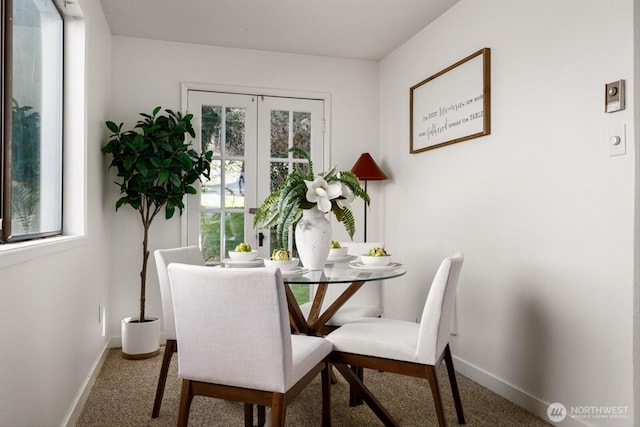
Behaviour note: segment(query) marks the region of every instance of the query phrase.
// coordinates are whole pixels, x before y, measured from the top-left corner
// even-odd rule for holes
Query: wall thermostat
[[[626,109],[625,108],[625,95],[624,97],[625,89],[625,80],[619,80],[617,81],[606,84],[605,91],[605,112],[610,113]]]

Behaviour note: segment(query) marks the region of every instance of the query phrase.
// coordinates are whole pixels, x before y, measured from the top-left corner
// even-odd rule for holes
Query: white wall
[[[66,424],[72,417],[72,411],[107,341],[99,322],[98,307],[107,308],[109,294],[108,231],[104,221],[104,160],[100,150],[100,143],[104,136],[100,125],[105,119],[110,90],[110,35],[98,0],[81,0],[81,6],[87,19],[86,58],[87,83],[85,87],[87,103],[86,111],[79,114],[67,129],[67,141],[71,134],[80,138],[80,147],[74,146],[82,154],[71,163],[65,155],[65,176],[76,176],[86,169],[87,179],[65,183],[65,209],[81,207],[65,219],[65,231],[85,231],[86,235],[75,240],[48,245],[38,242],[31,248],[15,249],[3,248],[0,254],[0,392],[0,426],[42,426]],[[82,100],[81,87],[77,93]]]
[[[138,118],[138,113],[151,111],[155,106],[177,109],[181,106],[181,83],[187,82],[295,91],[328,93],[331,98],[331,163],[342,169],[349,169],[363,151],[370,151],[376,158],[378,135],[378,66],[377,62],[213,47],[114,36],[112,46],[113,101],[111,108],[111,120],[131,126]],[[119,337],[119,320],[124,317],[137,314],[142,232],[139,218],[129,206],[112,216],[112,307],[109,334]],[[160,218],[151,226],[150,250],[180,246],[180,220],[177,216],[168,222]],[[151,258],[149,265],[147,303],[147,315],[161,315],[161,306],[154,262]],[[368,219],[369,239],[374,239],[382,205],[374,202]],[[114,206],[118,190],[114,184],[110,190],[110,197]],[[354,205],[359,222],[362,217],[362,207]],[[372,183],[370,187],[373,198],[378,191]],[[362,239],[362,234],[356,234],[355,239]],[[343,228],[336,224],[336,232]]]
[[[461,249],[466,255],[458,296],[457,337],[451,342],[460,370],[544,416],[548,403],[559,402],[567,406],[628,406],[627,419],[582,419],[586,425],[633,425],[633,329],[635,128],[632,101],[623,112],[604,114],[604,83],[626,78],[629,102],[634,92],[633,53],[633,1],[541,1],[463,0],[380,63],[380,156],[392,178],[385,187],[384,237],[390,250],[407,264],[409,272],[403,282],[385,284],[385,315],[415,320],[440,258]],[[492,48],[492,135],[417,154],[409,154],[409,87],[419,82],[483,47]],[[627,127],[627,155],[608,157],[607,135],[610,126],[624,123]],[[602,21],[617,23],[614,31]]]

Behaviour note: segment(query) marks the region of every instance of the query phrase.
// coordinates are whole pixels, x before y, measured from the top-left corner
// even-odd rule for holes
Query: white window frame
[[[85,51],[86,37],[86,20],[78,3],[66,3],[62,0],[55,0],[63,15],[64,27],[63,114],[63,194],[62,198],[63,214],[62,235],[46,237],[40,239],[0,244],[0,268],[20,263],[63,251],[86,244],[86,217],[87,213],[86,176],[87,167],[86,152],[86,100],[85,85],[86,55]]]

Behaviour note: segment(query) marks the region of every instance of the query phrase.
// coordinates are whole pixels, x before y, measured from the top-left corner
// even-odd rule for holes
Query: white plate
[[[366,265],[360,262],[352,262],[348,265],[355,269],[369,271],[383,271],[392,270],[402,266],[402,264],[393,262],[387,265],[381,266],[383,265]]]
[[[262,259],[258,259],[250,261],[239,261],[231,260],[230,258],[226,258],[222,260],[223,264],[233,267],[263,267],[264,263]]]
[[[305,274],[310,270],[302,267],[296,267],[295,269],[291,270],[282,270],[281,268],[281,273],[283,277],[292,277]]]
[[[340,263],[352,261],[358,259],[358,257],[354,255],[347,255],[345,256],[337,257],[333,258],[329,257],[326,262],[330,264],[333,263]]]

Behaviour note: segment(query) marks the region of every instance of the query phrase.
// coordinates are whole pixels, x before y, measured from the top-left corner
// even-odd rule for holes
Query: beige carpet
[[[176,426],[180,391],[180,381],[177,376],[177,353],[173,356],[160,416],[157,420],[150,418],[162,354],[152,359],[137,361],[122,359],[119,349],[111,349],[77,423],[77,427],[120,426]],[[426,381],[387,373],[367,370],[364,375],[366,384],[401,426],[415,427],[437,425],[430,391]],[[466,378],[457,375],[467,426],[549,426],[546,422]],[[244,426],[243,404],[199,397],[195,397],[193,402],[188,426]],[[348,405],[348,384],[338,373],[338,383],[332,386],[332,422],[334,427],[349,426],[365,427],[383,425],[365,404],[351,409]],[[288,406],[286,425],[294,427],[319,426],[321,418],[319,405],[321,401],[319,377]],[[443,365],[439,373],[447,422],[449,426],[458,426],[447,375]]]

